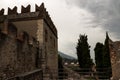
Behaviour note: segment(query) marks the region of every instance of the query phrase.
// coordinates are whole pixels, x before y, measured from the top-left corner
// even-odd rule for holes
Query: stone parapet
[[[9,8],[8,9],[8,15],[4,15],[4,9],[1,9],[0,14],[0,22],[2,22],[7,19],[8,20],[11,22],[19,21],[30,20],[36,20],[41,19],[45,20],[45,21],[49,26],[52,31],[57,38],[57,29],[55,27],[54,23],[52,21],[50,16],[46,10],[46,7],[45,9],[43,2],[40,6],[40,7],[36,5],[35,12],[31,12],[30,8],[31,10],[31,6],[29,4],[27,7],[21,6],[21,13],[17,13],[17,9],[16,5],[13,9]]]

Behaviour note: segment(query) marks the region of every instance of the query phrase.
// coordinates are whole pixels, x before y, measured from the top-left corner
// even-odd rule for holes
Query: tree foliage
[[[103,58],[103,51],[104,45],[101,43],[97,43],[95,49],[94,48],[95,54],[95,59],[96,67],[99,68],[103,68],[103,61],[104,63]]]
[[[94,49],[95,52],[95,63],[96,63],[96,70],[97,70],[97,75],[99,76],[99,78],[104,79],[102,77],[104,77],[105,76],[103,72],[105,71],[103,69],[104,69],[104,65],[103,65],[104,60],[103,60],[103,56],[104,56],[104,45],[102,43],[97,43]],[[101,74],[102,73],[102,74]],[[101,77],[100,77],[101,76]]]
[[[99,74],[106,77],[104,78],[110,78],[112,73],[111,66],[110,56],[109,43],[109,37],[107,32],[106,34],[106,38],[104,44],[104,45],[101,43],[97,43],[95,49],[94,48],[95,53],[95,57],[96,67],[98,72],[102,72],[101,71],[105,73],[103,74]]]
[[[90,56],[90,47],[87,41],[88,41],[87,35],[80,35],[78,41],[76,49],[77,51],[78,61],[81,69],[82,68],[91,68],[92,63],[93,64],[91,59]]]
[[[107,67],[111,67],[110,55],[109,44],[109,37],[107,32],[106,34],[106,38],[104,44],[104,58],[103,56],[104,60],[104,67],[109,68]]]
[[[63,63],[62,59],[60,55],[58,55],[58,73],[59,79],[63,79],[64,74],[62,73],[64,72]]]
[[[63,64],[63,60],[61,56],[59,54],[58,57],[58,75],[60,80],[65,79],[67,76],[66,72],[65,72]]]
[[[110,56],[109,43],[109,37],[107,32],[106,34],[106,38],[104,44],[104,53],[103,57],[104,63],[103,61],[104,68],[108,69],[106,71],[109,73],[105,75],[108,76],[110,78],[112,76],[111,63]]]

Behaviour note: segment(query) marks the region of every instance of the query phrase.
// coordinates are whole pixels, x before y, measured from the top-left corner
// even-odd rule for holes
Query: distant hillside
[[[65,54],[59,51],[58,52],[58,53],[62,58],[71,60],[75,60],[77,59],[73,57]]]

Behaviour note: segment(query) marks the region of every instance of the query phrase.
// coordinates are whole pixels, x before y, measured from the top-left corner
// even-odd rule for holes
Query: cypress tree
[[[104,45],[101,43],[97,43],[95,49],[94,48],[95,54],[95,59],[96,67],[98,68],[102,68],[103,66],[103,49]]]
[[[104,67],[109,68],[107,67],[111,67],[110,56],[109,43],[109,37],[107,32],[106,34],[106,38],[104,44]]]
[[[109,37],[107,32],[106,34],[106,38],[104,44],[104,45],[100,43],[97,43],[95,49],[94,48],[95,54],[95,60],[98,73],[101,72],[103,72],[97,76],[103,76],[99,78],[104,79],[108,79],[112,76],[111,63],[110,56],[109,43]]]
[[[87,36],[88,35],[80,35],[78,41],[76,49],[77,51],[78,60],[80,68],[85,68],[90,69],[92,65],[93,64],[91,59],[90,56],[90,47],[87,41],[88,41]],[[85,71],[86,71],[86,70],[85,69]],[[87,71],[88,71],[88,70],[87,69]]]
[[[109,79],[112,75],[111,64],[110,56],[109,43],[109,37],[107,31],[106,33],[106,38],[104,44],[104,53],[103,57],[104,63],[103,62],[104,67],[106,70],[107,71],[106,75]]]
[[[95,50],[94,48],[95,54],[95,60],[96,66],[97,74],[99,77],[100,79],[100,76],[104,76],[105,75],[100,73],[104,71],[103,68],[104,68],[103,63],[104,62],[103,59],[104,52],[103,54],[104,45],[103,44],[98,42],[96,45]]]

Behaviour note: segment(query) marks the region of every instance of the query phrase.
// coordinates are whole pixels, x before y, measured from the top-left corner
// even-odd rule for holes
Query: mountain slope
[[[67,59],[74,60],[75,59],[76,61],[76,58],[73,57],[65,54],[59,51],[58,52],[58,53],[62,58]]]

